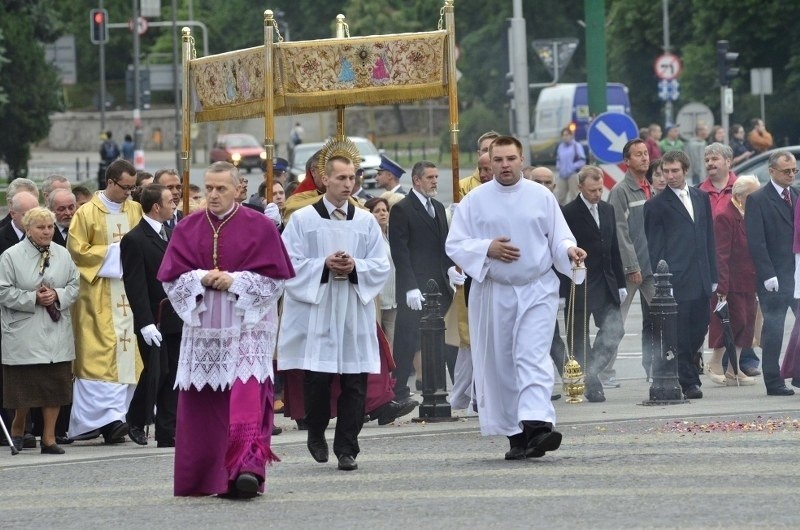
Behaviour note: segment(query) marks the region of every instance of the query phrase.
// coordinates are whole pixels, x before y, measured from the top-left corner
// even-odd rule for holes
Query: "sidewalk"
[[[702,376],[704,398],[679,405],[661,406],[644,406],[641,402],[648,398],[649,384],[642,379],[621,380],[621,388],[606,390],[607,401],[603,403],[591,403],[567,404],[564,397],[555,402],[559,430],[568,435],[569,429],[584,425],[597,425],[599,429],[605,423],[647,420],[688,421],[698,417],[729,417],[756,416],[780,418],[800,415],[800,394],[786,397],[767,396],[760,378],[755,386],[743,387],[723,387],[715,385]],[[376,422],[366,423],[359,438],[363,440],[393,437],[479,432],[477,416],[465,416],[465,411],[455,411],[456,422],[420,423],[410,421],[419,414],[418,409],[390,425],[380,426]],[[170,454],[173,449],[157,449],[152,438],[148,446],[139,446],[130,441],[117,445],[105,446],[102,439],[65,445],[66,454],[57,458],[60,463],[165,455]],[[51,455],[40,455],[38,451],[26,450],[13,458],[4,446],[0,451],[0,469],[55,463]],[[307,431],[298,431],[293,421],[278,414],[275,419],[276,426],[282,426],[285,432],[272,438],[273,447],[300,445],[305,446]]]

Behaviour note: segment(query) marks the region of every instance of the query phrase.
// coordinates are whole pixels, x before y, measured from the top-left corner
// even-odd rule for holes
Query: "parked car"
[[[737,175],[755,175],[761,184],[764,184],[770,180],[768,168],[768,159],[773,152],[781,150],[791,152],[796,158],[800,159],[800,145],[795,146],[781,147],[758,154],[732,168],[732,171]],[[795,182],[794,187],[800,186],[800,182]]]
[[[361,137],[348,137],[358,148],[362,160],[360,166],[363,171],[362,182],[362,188],[374,188],[376,184],[375,179],[380,162],[380,152],[368,139]],[[312,143],[302,143],[295,146],[292,154],[292,158],[290,164],[290,179],[301,181],[305,178],[305,165],[309,158],[325,145],[322,141]]]
[[[226,161],[233,164],[249,173],[254,169],[265,170],[266,151],[260,142],[253,136],[249,134],[236,133],[230,134],[219,135],[211,150],[210,157],[211,162]]]

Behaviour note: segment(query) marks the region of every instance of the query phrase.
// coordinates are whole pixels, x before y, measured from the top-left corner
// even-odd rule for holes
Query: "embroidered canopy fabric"
[[[445,62],[446,30],[430,32],[278,43],[273,45],[273,63],[271,71],[265,72],[265,50],[263,46],[191,60],[190,68],[194,117],[197,122],[264,116],[265,75],[272,75],[274,80],[274,110],[277,115],[323,111],[354,104],[387,104],[448,96]]]

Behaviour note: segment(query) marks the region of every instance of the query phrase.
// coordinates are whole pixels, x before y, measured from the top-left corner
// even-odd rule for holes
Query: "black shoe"
[[[66,451],[57,444],[47,446],[42,444],[41,447],[41,454],[64,454]]]
[[[698,385],[691,385],[683,392],[685,399],[699,399],[703,398],[703,393]]]
[[[158,440],[157,443],[157,448],[174,448],[175,446],[175,440],[173,439],[170,439],[166,440]]]
[[[283,429],[282,428],[278,426],[274,426],[272,430],[272,436],[276,436],[281,434],[283,431]]]
[[[141,446],[148,445],[147,437],[145,432],[142,428],[130,425],[132,426],[129,426],[128,435],[132,441]]]
[[[12,435],[12,442],[15,448],[20,452],[23,448],[23,438],[22,436],[18,437],[13,437]]]
[[[593,403],[600,402],[605,402],[606,399],[602,390],[592,390],[594,391],[589,391],[585,393],[586,400]]]
[[[548,432],[543,432],[533,436],[528,440],[526,454],[527,457],[534,458],[542,457],[547,452],[557,450],[560,446],[562,439],[562,434],[557,431],[552,431]]]
[[[303,419],[299,419],[295,420],[297,425],[297,429],[301,431],[308,430],[307,422]]]
[[[506,452],[504,456],[505,460],[524,460],[526,457],[526,448],[522,447],[515,446],[510,448],[510,450]]]
[[[68,445],[73,443],[73,439],[69,438],[66,434],[62,435],[57,435],[55,436],[56,442],[56,444],[61,445]]]
[[[552,393],[550,399],[552,401],[556,401],[560,399],[561,399],[562,395],[561,393]]]
[[[75,436],[71,436],[70,439],[74,441],[82,441],[89,440],[97,438],[101,435],[101,429],[95,429]]]
[[[111,444],[124,443],[126,434],[128,434],[129,428],[128,424],[118,420],[110,423],[100,429],[103,435],[104,440],[106,444]]]
[[[355,458],[349,455],[343,455],[338,458],[338,466],[337,466],[339,470],[350,471],[358,469],[358,465],[355,461]]]
[[[370,420],[377,419],[379,425],[385,425],[393,422],[398,418],[406,415],[413,411],[419,404],[417,401],[411,398],[407,398],[401,402],[395,401],[391,401],[381,406],[377,409],[369,413]]]
[[[310,453],[316,462],[323,463],[327,462],[329,458],[329,450],[324,436],[320,439],[315,440],[310,438],[307,442],[307,447]]]
[[[790,396],[795,394],[794,390],[789,388],[784,385],[780,387],[768,388],[767,391],[767,396]]]
[[[30,433],[25,433],[23,437],[22,448],[27,449],[35,449],[37,446],[36,439],[34,435]]]
[[[750,377],[754,377],[759,376],[763,373],[761,371],[754,367],[749,367],[745,368],[741,368],[741,371],[746,375]]]
[[[251,473],[242,473],[237,478],[235,482],[235,487],[237,498],[246,499],[256,497],[258,493],[259,481],[255,475]]]

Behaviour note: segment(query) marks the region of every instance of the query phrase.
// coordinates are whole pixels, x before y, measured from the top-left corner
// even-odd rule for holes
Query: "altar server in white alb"
[[[516,138],[501,135],[493,141],[489,150],[494,179],[471,191],[456,208],[446,245],[447,253],[473,280],[468,303],[475,386],[482,435],[506,435],[510,442],[510,450],[504,455],[508,461],[540,456],[560,446],[562,435],[553,429],[556,419],[550,397],[554,379],[553,365],[549,355],[557,314],[559,281],[552,267],[572,278],[572,263],[581,264],[587,253],[579,248],[552,193],[542,185],[522,178],[522,146]]]
[[[282,236],[297,275],[286,283],[285,302],[279,337],[279,370],[305,369],[304,392],[309,452],[318,463],[328,461],[328,446],[324,435],[331,415],[331,386],[337,373],[341,391],[337,403],[338,414],[333,449],[338,461],[338,469],[348,471],[357,469],[356,459],[359,449],[357,438],[364,421],[367,374],[380,372],[379,348],[376,333],[376,313],[374,299],[381,291],[391,269],[380,227],[372,214],[347,202],[353,189],[359,156],[357,148],[347,139],[329,141],[323,148],[318,168],[327,191],[318,201],[299,210],[291,218]]]

